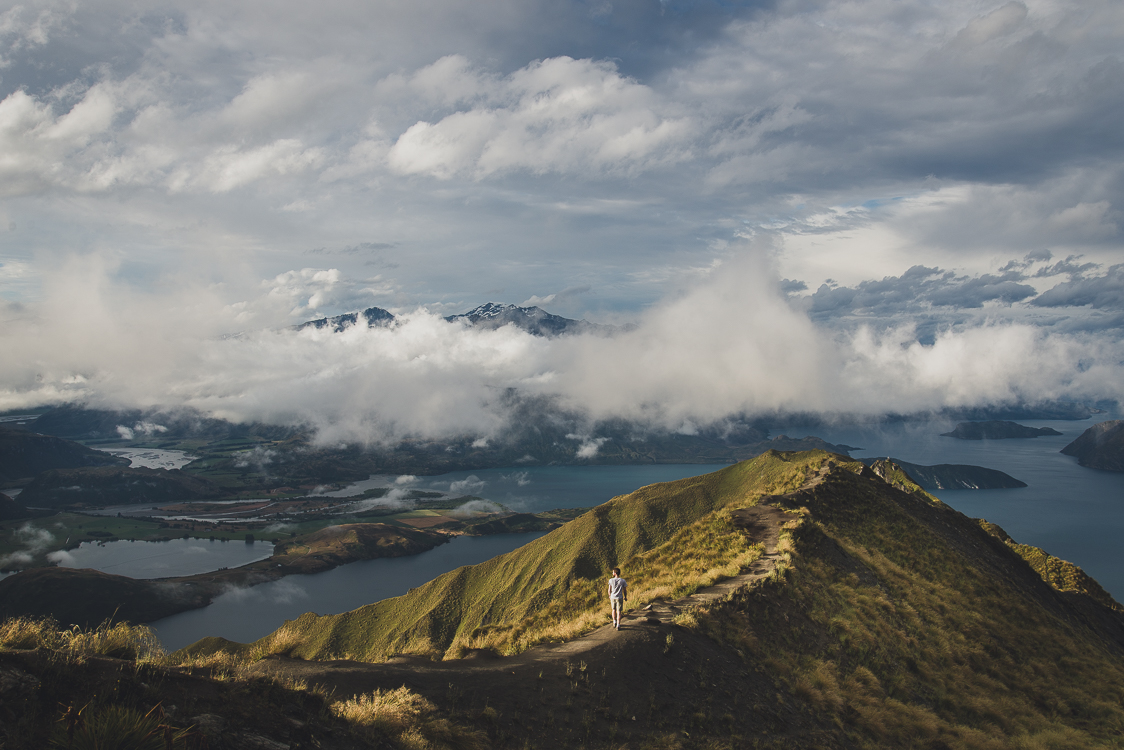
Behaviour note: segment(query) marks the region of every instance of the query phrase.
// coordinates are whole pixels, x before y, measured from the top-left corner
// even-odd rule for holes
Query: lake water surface
[[[226,568],[233,568],[271,557],[274,545],[263,541],[248,542],[190,538],[165,541],[141,541],[119,540],[104,542],[83,542],[75,549],[50,553],[47,558],[63,567],[95,569],[107,573],[141,579],[194,575]]]
[[[93,446],[98,450],[129,459],[131,468],[174,469],[181,468],[195,459],[183,451],[148,448],[109,448]]]

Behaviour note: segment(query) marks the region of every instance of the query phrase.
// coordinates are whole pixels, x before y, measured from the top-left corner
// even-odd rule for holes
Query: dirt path
[[[765,504],[733,511],[734,522],[751,542],[764,544],[764,554],[742,574],[674,601],[657,600],[641,609],[625,612],[619,632],[609,623],[579,638],[565,643],[543,644],[513,657],[498,657],[483,653],[473,654],[465,659],[437,662],[422,657],[400,656],[383,663],[347,661],[311,661],[274,657],[261,661],[252,668],[254,672],[305,681],[331,690],[336,696],[344,697],[378,689],[391,689],[404,685],[431,698],[437,693],[456,693],[456,683],[472,685],[474,690],[496,690],[495,677],[512,684],[512,676],[538,674],[540,679],[545,670],[556,671],[561,665],[584,664],[591,660],[600,661],[630,647],[632,641],[647,643],[678,614],[695,606],[717,600],[772,573],[778,557],[777,544],[785,513],[773,505]],[[816,475],[805,487],[823,477]]]

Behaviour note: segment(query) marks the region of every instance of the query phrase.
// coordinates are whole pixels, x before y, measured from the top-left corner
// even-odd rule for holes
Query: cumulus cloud
[[[632,170],[685,158],[684,141],[694,129],[687,117],[674,114],[650,88],[620,75],[614,64],[561,57],[536,62],[503,78],[486,76],[471,70],[466,59],[455,55],[438,61],[401,84],[447,104],[469,104],[435,122],[419,121],[402,133],[387,153],[389,168],[401,174],[425,174],[444,179],[461,173],[478,178],[515,169],[536,173]]]
[[[1077,269],[1071,280],[1059,284],[1044,292],[1033,300],[1031,304],[1042,307],[1087,306],[1098,309],[1107,308],[1115,310],[1124,310],[1124,264],[1113,265],[1102,275],[1083,275],[1091,263]]]

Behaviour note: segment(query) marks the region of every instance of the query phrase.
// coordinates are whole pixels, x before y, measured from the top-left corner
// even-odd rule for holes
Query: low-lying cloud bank
[[[749,253],[716,266],[686,291],[645,312],[635,328],[609,338],[585,335],[546,339],[509,327],[489,331],[449,322],[422,309],[399,312],[399,323],[390,327],[352,327],[343,332],[264,326],[229,335],[252,317],[255,306],[274,304],[268,297],[229,305],[218,291],[184,284],[179,291],[148,295],[113,282],[106,271],[83,260],[58,270],[42,301],[0,332],[0,409],[20,409],[49,403],[80,402],[99,408],[191,408],[229,420],[311,425],[325,445],[346,442],[377,443],[411,437],[491,436],[505,429],[511,393],[554,399],[559,406],[598,419],[622,417],[675,431],[737,413],[754,414],[788,410],[856,414],[877,414],[1063,398],[1119,398],[1124,395],[1124,347],[1115,332],[1058,332],[1042,326],[980,319],[939,329],[926,344],[919,343],[914,325],[832,327],[815,322],[801,301],[789,299],[763,256]]]

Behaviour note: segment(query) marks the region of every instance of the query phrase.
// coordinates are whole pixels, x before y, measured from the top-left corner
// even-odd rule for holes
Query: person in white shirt
[[[608,588],[614,627],[619,630],[624,603],[627,598],[627,583],[620,575],[621,572],[619,568],[612,568],[612,576],[608,582]]]

